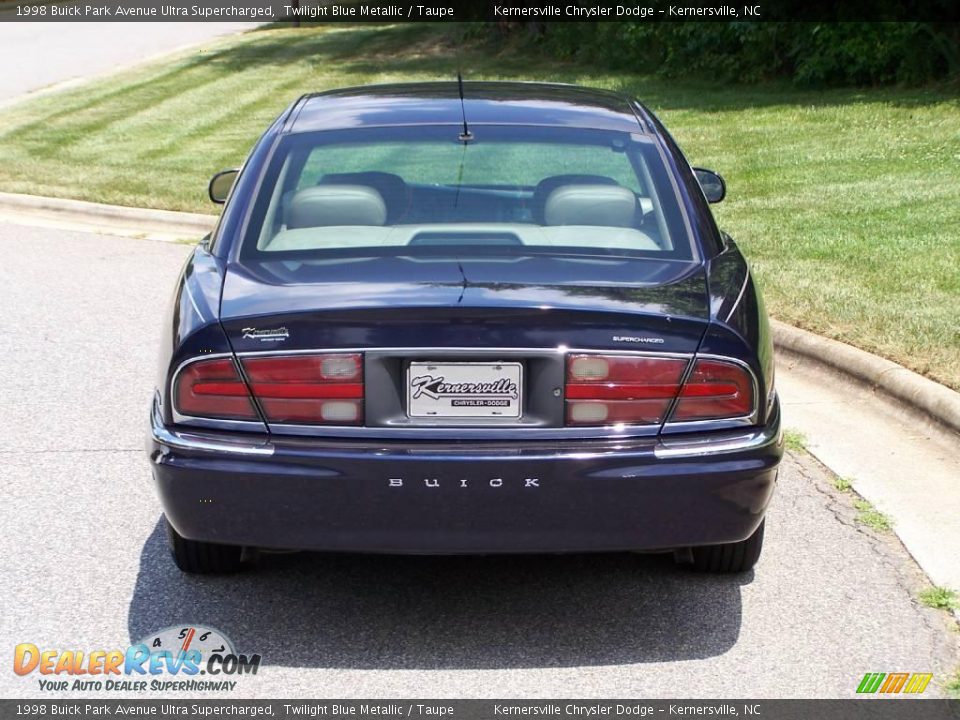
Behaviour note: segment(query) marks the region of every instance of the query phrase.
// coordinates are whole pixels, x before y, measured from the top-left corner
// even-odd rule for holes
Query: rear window
[[[652,141],[638,134],[560,128],[479,126],[469,142],[459,140],[459,126],[429,126],[320,132],[285,136],[273,156],[256,200],[241,253],[243,257],[266,257],[429,253],[451,249],[459,253],[649,255],[689,260],[693,255],[672,184]]]

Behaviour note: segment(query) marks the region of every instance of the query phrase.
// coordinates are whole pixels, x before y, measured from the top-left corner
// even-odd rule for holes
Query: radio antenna
[[[473,136],[469,129],[465,113],[464,94],[462,75],[458,68],[457,80],[459,95],[461,106],[463,129],[458,137],[459,141],[466,143],[472,140]]]

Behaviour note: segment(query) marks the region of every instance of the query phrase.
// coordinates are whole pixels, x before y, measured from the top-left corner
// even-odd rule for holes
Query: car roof
[[[304,96],[296,105],[285,127],[286,132],[298,133],[321,130],[412,125],[462,124],[464,111],[469,125],[530,125],[602,129],[629,132],[649,132],[626,96],[614,92],[571,85],[521,82],[464,81],[463,86],[464,98],[462,111],[457,81],[442,81],[351,87]]]

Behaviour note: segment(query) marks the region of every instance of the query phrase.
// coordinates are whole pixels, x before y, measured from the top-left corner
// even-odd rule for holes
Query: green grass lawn
[[[802,91],[780,86],[726,87],[609,73],[464,42],[462,27],[417,25],[384,27],[338,25],[297,29],[273,27],[209,45],[206,50],[61,93],[38,97],[0,112],[0,189],[137,206],[215,212],[206,199],[206,180],[216,170],[237,165],[268,122],[301,93],[344,85],[455,77],[458,59],[469,79],[541,79],[620,89],[641,98],[659,114],[684,147],[692,163],[717,169],[728,179],[729,199],[715,209],[720,222],[743,246],[760,278],[771,312],[780,319],[884,355],[955,388],[960,388],[960,103],[955,89]]]

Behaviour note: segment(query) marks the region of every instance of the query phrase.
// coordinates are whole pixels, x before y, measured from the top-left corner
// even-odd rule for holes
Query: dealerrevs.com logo
[[[233,691],[237,684],[236,676],[258,673],[261,660],[260,654],[237,654],[232,643],[221,631],[208,627],[184,625],[169,627],[123,649],[66,650],[42,648],[32,643],[20,643],[15,647],[13,668],[16,675],[36,678],[41,691],[112,691],[131,692],[158,691],[162,692]]]

